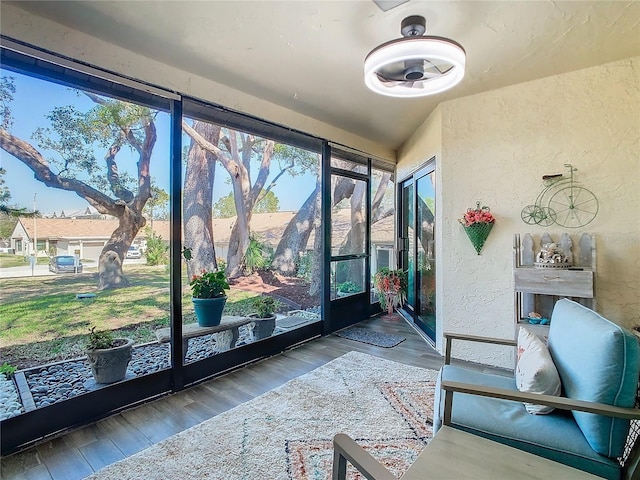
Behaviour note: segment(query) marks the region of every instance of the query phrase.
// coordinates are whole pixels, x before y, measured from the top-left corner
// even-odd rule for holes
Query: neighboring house
[[[76,210],[66,213],[63,209],[59,215],[55,211],[51,214],[44,215],[44,217],[51,218],[57,218],[80,219],[111,219],[115,218],[109,215],[102,214],[93,207],[88,206],[84,209]]]
[[[118,220],[71,219],[67,218],[25,218],[21,217],[15,227],[11,237],[11,245],[15,250],[16,255],[29,255],[33,253],[33,239],[37,235],[37,256],[48,256],[70,254],[78,254],[81,258],[89,260],[97,260],[105,244],[118,225]]]
[[[26,218],[21,216],[11,236],[11,246],[17,255],[30,255],[33,251],[33,238],[37,234],[37,248],[38,256],[48,256],[68,254],[77,254],[83,259],[97,261],[104,246],[118,225],[118,220],[101,220],[78,218]],[[280,241],[287,226],[296,212],[253,213],[251,224],[252,231],[260,241],[275,249]],[[372,249],[379,253],[372,255],[372,272],[380,261],[381,266],[387,266],[392,254],[393,246],[393,215],[377,223],[372,236]],[[217,258],[226,258],[235,217],[212,220]],[[349,210],[339,210],[334,213],[332,224],[335,237],[334,245],[340,245],[351,226]],[[153,233],[166,241],[170,238],[168,221],[153,220]],[[144,251],[146,247],[146,231],[142,228],[132,243],[140,246]],[[308,240],[307,250],[313,250],[314,238],[313,233]]]

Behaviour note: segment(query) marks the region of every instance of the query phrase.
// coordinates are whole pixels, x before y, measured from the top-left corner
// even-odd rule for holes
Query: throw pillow
[[[561,383],[559,375],[546,345],[541,339],[522,326],[519,330],[517,344],[518,360],[516,366],[515,377],[517,388],[523,392],[545,394],[559,396],[561,392]],[[547,414],[553,411],[553,407],[533,404],[524,402],[525,407],[528,413],[535,414]]]

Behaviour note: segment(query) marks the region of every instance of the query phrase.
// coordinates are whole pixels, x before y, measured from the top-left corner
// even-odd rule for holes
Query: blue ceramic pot
[[[191,298],[194,305],[194,311],[199,325],[207,327],[220,325],[222,314],[227,299],[226,295],[222,297],[210,298]]]

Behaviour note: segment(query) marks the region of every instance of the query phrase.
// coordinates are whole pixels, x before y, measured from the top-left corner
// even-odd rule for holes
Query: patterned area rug
[[[393,347],[406,340],[406,338],[398,335],[383,333],[374,331],[360,327],[353,327],[337,332],[336,335],[348,339],[381,347],[389,348]]]
[[[95,480],[156,479],[218,479],[321,480],[330,478],[332,461],[332,437],[339,432],[347,433],[398,476],[405,472],[431,438],[433,401],[436,372],[406,365],[355,352],[351,352],[275,389],[105,468],[88,478]],[[351,478],[360,478],[351,470]]]

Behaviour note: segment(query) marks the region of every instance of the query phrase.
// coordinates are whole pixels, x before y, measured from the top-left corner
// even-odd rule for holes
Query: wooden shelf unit
[[[529,324],[527,317],[530,312],[540,313],[542,317],[550,319],[555,302],[562,298],[569,298],[595,310],[596,288],[595,284],[596,272],[596,249],[594,235],[585,233],[576,239],[578,244],[576,249],[572,239],[566,232],[556,239],[545,233],[541,238],[537,247],[531,234],[526,233],[521,240],[519,233],[514,235],[513,253],[514,257],[514,282],[515,304],[514,319],[516,334],[520,325],[525,325],[539,336],[546,339],[548,335],[549,325]],[[535,256],[545,243],[559,243],[566,255],[570,253],[573,258],[572,266],[583,270],[576,270],[534,267]]]

